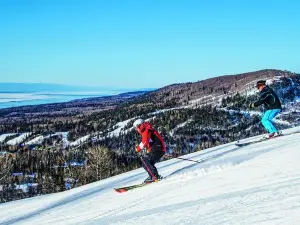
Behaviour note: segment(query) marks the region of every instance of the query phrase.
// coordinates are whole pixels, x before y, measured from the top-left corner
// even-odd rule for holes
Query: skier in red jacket
[[[133,124],[137,131],[142,136],[142,140],[140,144],[136,147],[136,151],[137,153],[141,152],[142,149],[146,148],[147,152],[146,156],[141,156],[142,164],[143,168],[148,172],[149,176],[144,182],[145,183],[155,182],[156,181],[162,179],[162,178],[158,173],[157,169],[155,165],[165,153],[166,151],[166,147],[162,137],[161,136],[158,131],[157,131],[153,128],[149,122],[145,122],[145,121],[141,119],[137,119]]]

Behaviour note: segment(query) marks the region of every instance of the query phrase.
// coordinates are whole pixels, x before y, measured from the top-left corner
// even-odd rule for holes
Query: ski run
[[[122,193],[115,192],[114,188],[139,184],[145,179],[146,173],[142,168],[68,191],[5,203],[0,205],[0,224],[56,224],[98,224],[102,225],[109,224],[157,225],[176,224],[225,225],[234,224],[295,225],[300,223],[300,133],[290,134],[300,130],[299,126],[283,131],[284,136],[253,144],[241,148],[236,146],[234,142],[187,155],[181,157],[195,162],[178,159],[172,159],[157,164],[158,170],[166,178],[161,181]],[[252,141],[262,138],[258,136],[241,141]]]

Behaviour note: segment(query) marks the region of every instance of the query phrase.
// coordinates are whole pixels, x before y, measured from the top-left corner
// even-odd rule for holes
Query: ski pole
[[[177,159],[189,161],[197,163],[202,163],[200,162],[195,160],[187,159],[179,157],[174,158],[172,157],[167,157],[173,159]]]
[[[153,172],[148,166],[143,159],[142,156],[139,156],[142,162],[145,166],[147,170],[150,174],[152,177],[152,178],[156,179],[156,177],[153,173]]]
[[[179,159],[193,162],[198,163],[202,163],[200,162],[195,160],[187,159],[178,157],[175,159]]]

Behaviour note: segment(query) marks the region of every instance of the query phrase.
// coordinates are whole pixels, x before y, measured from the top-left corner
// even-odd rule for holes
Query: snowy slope
[[[177,159],[173,159],[158,164],[159,172],[167,178],[159,182],[121,194],[114,192],[112,188],[141,182],[146,176],[145,172],[141,169],[133,171],[101,181],[60,193],[11,202],[0,205],[0,224],[112,224],[163,224],[201,224],[205,225],[246,224],[285,224],[289,225],[300,224],[300,133],[286,136],[240,148],[231,143],[188,155],[184,156],[185,158],[198,161],[199,163]],[[295,128],[283,131],[286,134],[300,128]]]

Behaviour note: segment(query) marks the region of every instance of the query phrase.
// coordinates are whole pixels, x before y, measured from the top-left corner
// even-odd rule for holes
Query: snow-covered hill
[[[147,173],[140,169],[64,192],[6,203],[0,205],[0,224],[112,224],[163,224],[201,224],[205,225],[246,224],[284,224],[288,225],[300,224],[300,134],[298,133],[240,148],[231,143],[184,156],[184,158],[196,161],[199,163],[178,159],[173,159],[158,164],[159,171],[166,178],[160,182],[153,184],[121,194],[113,191],[113,187],[135,184],[145,179]],[[300,129],[300,128],[284,130],[284,135]],[[251,137],[255,139],[259,137]]]

